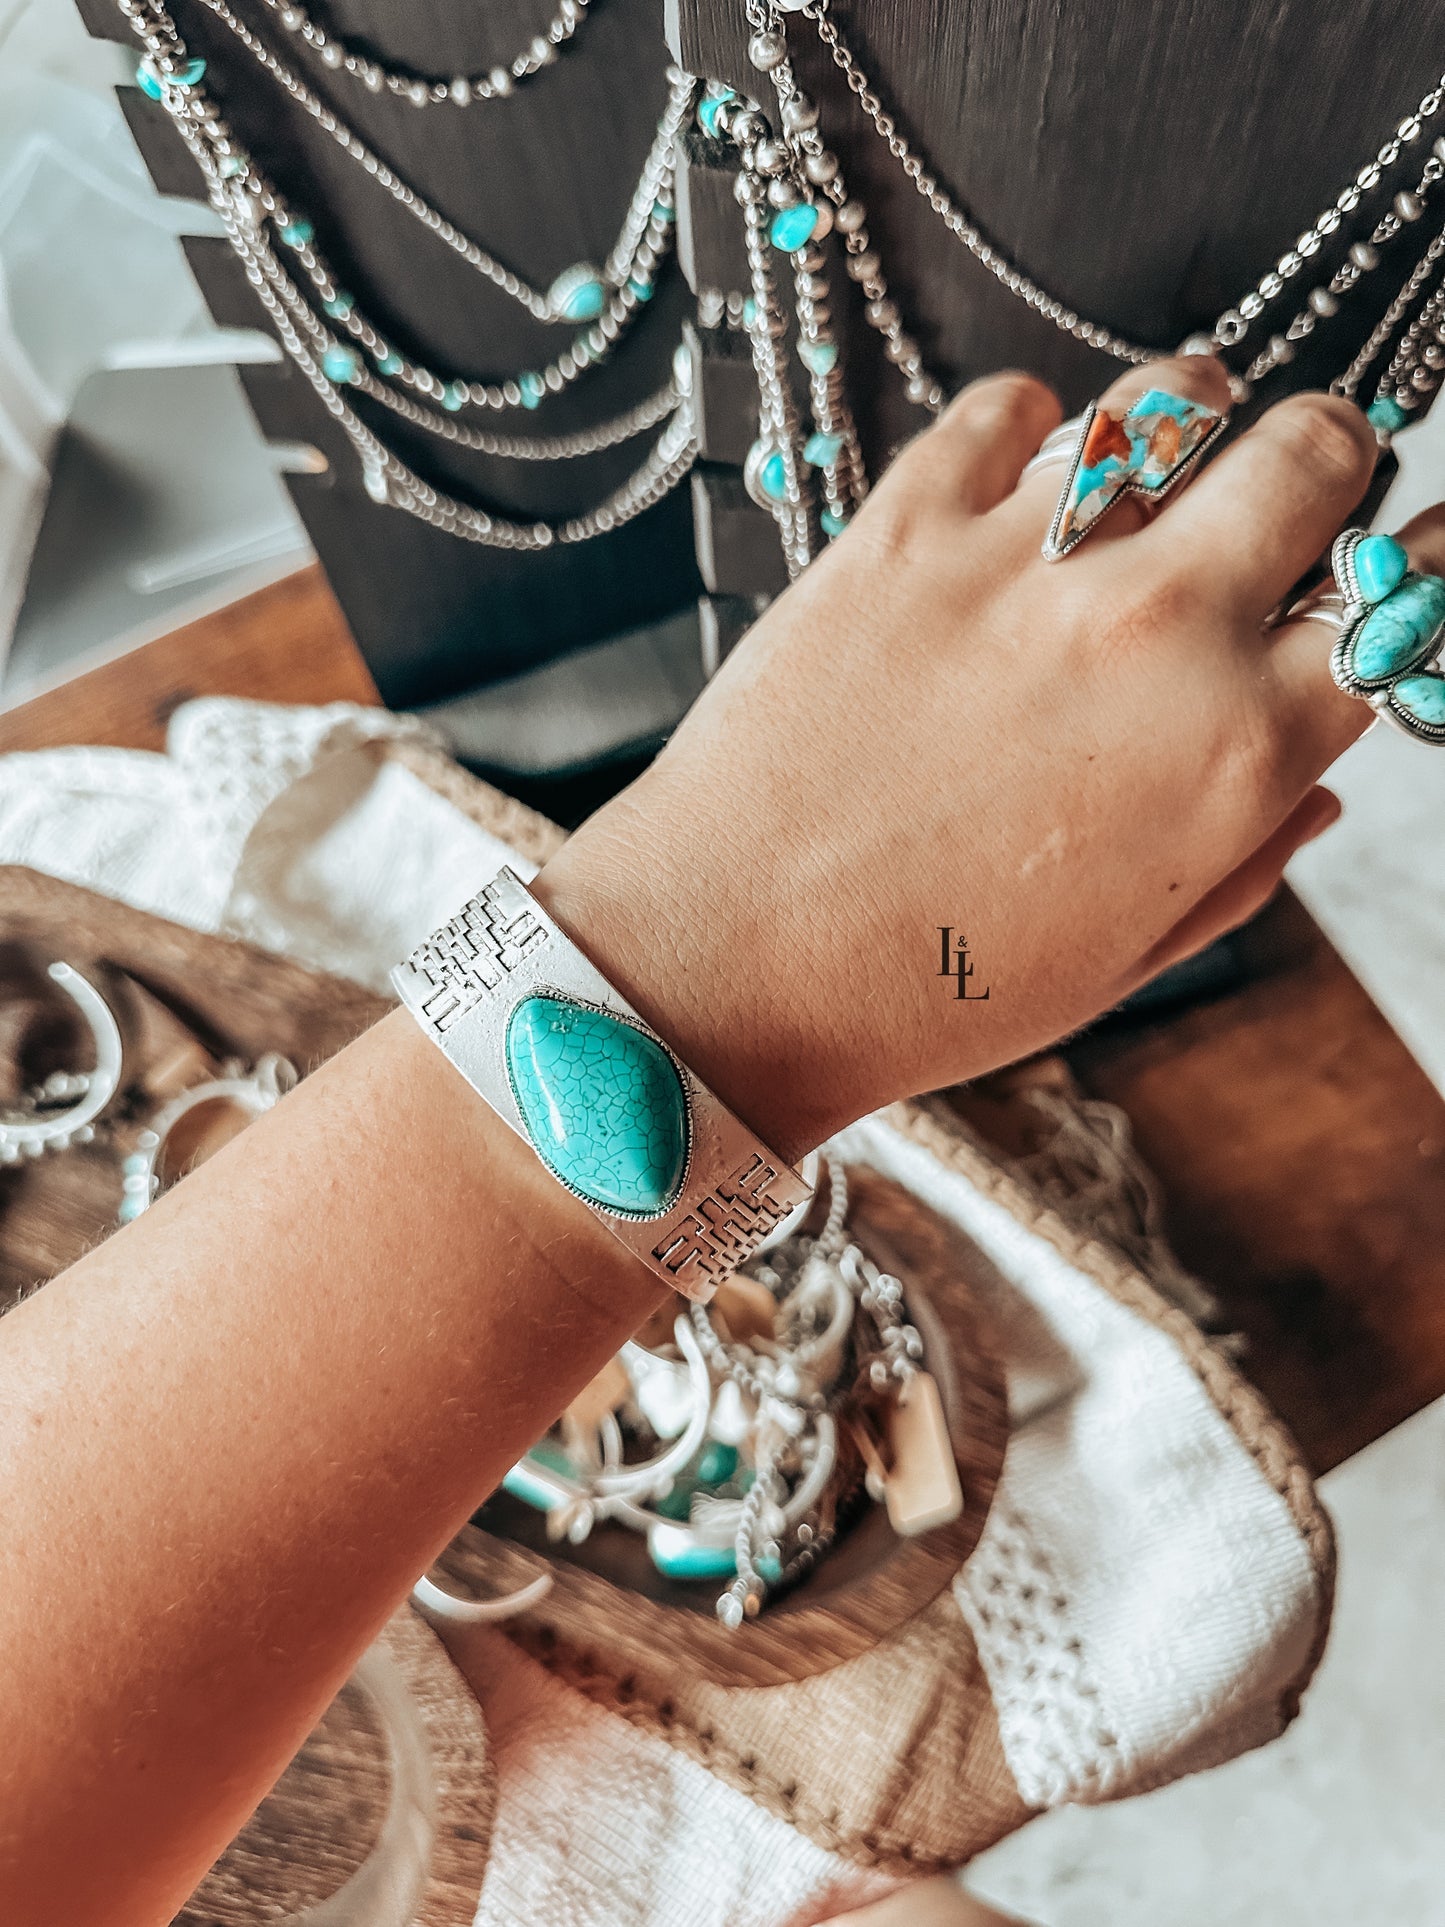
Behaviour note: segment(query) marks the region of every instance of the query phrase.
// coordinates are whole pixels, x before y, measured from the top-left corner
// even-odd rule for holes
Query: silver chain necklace
[[[786,10],[806,14],[874,129],[920,195],[960,243],[1007,289],[1065,333],[1124,362],[1143,366],[1167,352],[1134,342],[1085,317],[1048,292],[988,240],[937,179],[901,131],[838,28],[828,0],[811,0]],[[1443,75],[1376,153],[1267,273],[1234,306],[1225,309],[1205,337],[1191,337],[1188,346],[1227,349],[1242,343],[1254,323],[1392,168],[1445,103],[1445,79]],[[1422,215],[1426,198],[1445,173],[1445,139],[1438,139],[1415,187],[1401,190],[1366,242],[1357,242],[1330,282],[1314,288],[1287,330],[1275,336],[1250,365],[1243,379],[1251,383],[1293,358],[1293,344],[1338,310],[1339,300],[1379,265],[1381,248]]]
[[[664,139],[664,129],[671,124],[673,137],[687,109],[683,79],[673,81],[666,110],[612,252],[600,271],[582,262],[564,270],[548,290],[540,291],[468,237],[405,182],[222,0],[200,0],[316,124],[396,201],[476,272],[542,322],[624,321],[638,305],[626,286],[634,257],[658,206],[658,190],[664,178],[671,182],[673,168],[672,137]],[[147,50],[137,80],[157,100],[184,73],[198,69],[193,88],[204,73],[204,62],[194,62],[161,0],[119,0],[120,7]],[[664,203],[668,222],[672,215],[671,203]]]
[[[160,0],[118,0],[146,49],[143,67],[205,181],[207,196],[284,349],[353,447],[370,497],[451,534],[490,547],[529,552],[586,541],[620,527],[659,501],[687,474],[697,456],[688,368],[680,357],[673,382],[623,416],[568,437],[499,436],[452,420],[396,391],[371,371],[354,340],[368,349],[380,374],[401,374],[448,409],[478,398],[483,405],[534,405],[542,392],[559,390],[587,364],[572,350],[572,368],[553,364],[530,395],[517,380],[496,384],[445,384],[391,350],[335,286],[310,245],[309,223],[300,223],[229,136],[229,130],[203,89],[204,62],[193,60]],[[362,421],[343,391],[354,388],[409,422],[461,446],[522,460],[558,460],[596,453],[662,423],[661,435],[636,471],[593,510],[558,523],[519,523],[460,501],[427,484]],[[665,122],[668,132],[659,180],[669,185],[673,135],[691,103],[693,82],[676,74]],[[273,233],[306,275],[323,306],[319,314],[284,266]],[[343,325],[353,340],[341,339],[328,323]]]
[[[518,86],[555,61],[559,50],[570,42],[586,15],[588,0],[562,0],[548,26],[511,60],[494,66],[485,74],[457,75],[448,79],[428,78],[379,61],[329,33],[302,7],[291,0],[262,0],[283,30],[312,48],[327,69],[350,78],[374,94],[385,91],[418,107],[447,103],[459,106],[509,97]]]

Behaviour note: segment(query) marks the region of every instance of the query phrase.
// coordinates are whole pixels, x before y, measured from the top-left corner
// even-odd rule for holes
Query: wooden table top
[[[1086,1091],[1119,1104],[1133,1121],[1139,1147],[1165,1188],[1168,1233],[1182,1260],[1216,1292],[1228,1326],[1244,1335],[1243,1366],[1293,1428],[1316,1471],[1326,1470],[1445,1392],[1445,1103],[1304,908],[1286,890],[1249,930],[1244,984],[1184,1010],[1093,1033],[1070,1046],[1069,1065]],[[193,695],[228,694],[281,702],[378,701],[375,688],[318,569],[313,567],[0,715],[0,752],[83,742],[160,749],[171,711]]]

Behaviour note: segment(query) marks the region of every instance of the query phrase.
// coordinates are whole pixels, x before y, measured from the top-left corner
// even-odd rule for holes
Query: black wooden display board
[[[1029,273],[1078,311],[1148,345],[1172,346],[1237,302],[1369,159],[1445,68],[1445,6],[1431,0],[1096,0],[1073,6],[1041,0],[832,0],[839,24],[898,125],[983,230]],[[929,365],[954,385],[1001,367],[1025,367],[1049,379],[1074,411],[1118,372],[1120,364],[1068,337],[1002,287],[940,224],[867,121],[805,16],[785,20],[798,79],[821,105],[821,131],[868,210],[892,292]],[[695,479],[702,526],[718,523],[717,567],[703,561],[709,589],[738,593],[777,575],[770,534],[739,508],[738,450],[748,439],[728,412],[736,381],[730,342],[703,336],[703,435],[704,465]],[[833,307],[871,472],[925,423],[862,317],[859,289],[835,271]],[[1325,385],[1351,358],[1440,224],[1435,209],[1393,244],[1389,264],[1260,389],[1260,406],[1300,387]],[[681,64],[771,104],[771,85],[747,61],[749,29],[742,0],[665,0],[667,38]],[[686,264],[704,286],[737,280],[739,230],[728,187],[694,164],[682,182]],[[1305,272],[1249,339],[1252,353],[1334,266],[1335,254],[1321,276]],[[1397,177],[1362,203],[1353,233],[1366,234],[1405,178]],[[1422,166],[1445,115],[1410,150]],[[694,159],[725,161],[725,150],[696,143]],[[1377,495],[1394,469],[1382,463]]]
[[[1171,345],[1236,301],[1375,150],[1445,65],[1445,6],[1409,0],[1193,0],[1103,0],[1065,9],[1055,0],[833,0],[841,23],[900,124],[981,225],[1046,286],[1085,313],[1153,345]],[[697,350],[703,460],[692,484],[624,530],[572,549],[522,557],[461,543],[367,499],[349,449],[290,367],[246,368],[242,377],[266,433],[319,446],[332,468],[291,483],[299,508],[383,692],[397,706],[433,701],[669,613],[698,593],[693,546],[710,602],[703,638],[718,653],[784,576],[772,521],[745,497],[739,469],[757,422],[746,343],[734,333],[691,328],[688,292],[674,268],[612,362],[524,421],[539,432],[564,431],[614,415],[659,385],[684,325]],[[743,0],[596,0],[575,42],[551,69],[503,103],[421,109],[344,84],[252,0],[232,2],[433,204],[541,287],[570,262],[606,255],[664,100],[664,39],[687,69],[770,100],[769,84],[748,65]],[[171,1],[240,139],[316,222],[319,242],[366,310],[417,356],[457,373],[496,375],[543,360],[557,339],[454,258],[321,135],[196,0]],[[1013,298],[948,235],[868,126],[805,16],[788,17],[800,80],[823,104],[822,130],[868,209],[892,289],[929,362],[952,384],[1007,364],[1042,372],[1076,408],[1118,369]],[[483,7],[470,0],[316,0],[327,28],[426,73],[477,72],[512,54],[552,16],[549,0]],[[403,432],[388,417],[385,436],[435,483],[515,514],[575,513],[625,478],[643,443],[565,466],[501,463]],[[726,291],[746,284],[727,150],[690,134],[679,184],[679,255],[693,287]],[[858,290],[838,272],[834,313],[871,469],[924,423],[860,316]],[[1428,218],[1394,244],[1392,262],[1265,388],[1260,401],[1329,379],[1347,360],[1438,223]],[[131,91],[126,111],[162,190],[193,194],[198,179],[159,107]],[[261,314],[225,244],[206,241],[187,250],[218,320],[254,326]],[[78,0],[93,32],[130,39],[114,0]],[[1356,232],[1367,232],[1397,180],[1362,205]]]
[[[316,445],[331,463],[325,474],[291,479],[296,504],[385,698],[398,708],[437,700],[676,611],[698,594],[687,487],[622,530],[574,547],[529,556],[477,547],[368,499],[350,447],[291,364],[244,367],[241,378],[267,435]],[[258,0],[235,0],[235,10],[418,191],[472,237],[541,288],[577,260],[601,261],[613,245],[666,98],[666,57],[658,0],[600,0],[555,64],[502,101],[418,109],[387,94],[373,95],[325,69],[298,36],[284,34]],[[316,228],[318,245],[363,309],[401,346],[440,370],[485,378],[539,365],[566,344],[567,331],[540,324],[427,233],[319,129],[196,0],[172,0],[171,11],[240,141]],[[327,29],[423,73],[481,72],[518,53],[555,13],[554,0],[404,0],[317,0]],[[433,484],[521,518],[559,519],[594,505],[639,464],[650,437],[571,463],[521,464],[461,451],[378,413],[377,430]],[[665,382],[689,298],[674,264],[612,358],[534,412],[487,417],[487,425],[519,433],[567,433],[623,412]],[[198,194],[201,180],[159,104],[128,88],[122,100],[144,157],[162,192]],[[265,317],[226,243],[190,242],[186,251],[211,309],[224,325],[265,326]],[[91,32],[136,44],[114,0],[79,0]]]

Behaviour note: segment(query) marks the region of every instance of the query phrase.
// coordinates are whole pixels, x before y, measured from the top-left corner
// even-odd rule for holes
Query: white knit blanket
[[[867,1119],[843,1141],[959,1223],[991,1256],[1008,1285],[994,1312],[1006,1356],[1013,1432],[993,1511],[954,1594],[973,1631],[998,1712],[1004,1752],[1026,1802],[1038,1806],[1116,1797],[1220,1761],[1276,1734],[1282,1689],[1302,1671],[1320,1611],[1312,1565],[1289,1511],[1218,1413],[1174,1345],[920,1146]],[[502,860],[529,867],[384,754],[385,740],[417,730],[404,720],[345,705],[297,710],[207,698],[176,713],[166,755],[73,748],[0,758],[0,862],[22,862],[198,929],[243,937],[383,990],[390,964],[455,909]],[[653,1736],[588,1703],[496,1637],[482,1683],[501,1784],[492,1866],[477,1921],[499,1927],[800,1927],[886,1886],[822,1850]],[[985,1594],[1011,1610],[977,1613]]]

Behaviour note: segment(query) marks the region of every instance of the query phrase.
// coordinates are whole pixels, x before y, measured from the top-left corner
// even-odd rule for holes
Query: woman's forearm
[[[406,1589],[520,1453],[646,1314],[662,1289],[487,1109],[403,1013],[381,1022],[138,1221],[0,1323],[0,1545],[0,1917],[11,1927],[87,1920],[113,1927],[167,1920],[256,1803]]]
[[[1058,481],[1024,468],[1059,412],[1039,385],[1011,376],[973,386],[893,466],[847,534],[757,623],[649,774],[566,845],[539,883],[555,919],[726,1104],[784,1157],[886,1100],[976,1074],[1055,1039],[1251,912],[1330,807],[1310,785],[1371,714],[1332,683],[1316,624],[1268,618],[1349,513],[1371,473],[1374,432],[1346,403],[1300,396],[1267,413],[1152,524],[1131,499],[1058,575],[1038,557]],[[655,1281],[493,1116],[406,1016],[390,1016],[168,1197],[0,1325],[0,1917],[7,1927],[148,1927],[166,1919],[261,1794],[393,1605],[477,1502],[658,1300]],[[1121,409],[1150,382],[1222,409],[1230,390],[1219,365],[1193,357],[1130,372],[1105,398]],[[937,967],[939,926],[966,929],[991,999],[955,1001]],[[1427,518],[1404,533],[1416,567],[1445,566],[1445,530]]]

